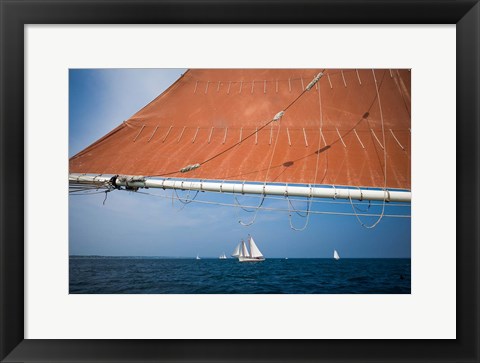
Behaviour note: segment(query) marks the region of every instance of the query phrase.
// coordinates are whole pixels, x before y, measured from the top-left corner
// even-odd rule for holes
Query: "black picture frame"
[[[0,308],[0,358],[2,362],[91,362],[95,361],[138,362],[166,361],[199,362],[217,361],[236,362],[304,362],[308,361],[351,362],[480,362],[479,331],[479,167],[480,7],[478,0],[444,1],[400,1],[396,0],[358,1],[349,0],[335,1],[280,0],[276,1],[218,1],[210,0],[186,1],[80,0],[74,1],[0,0],[1,25],[0,174],[0,271],[1,275]],[[457,131],[457,233],[456,277],[457,285],[457,340],[246,340],[241,342],[242,349],[238,349],[238,340],[24,340],[24,146],[24,24],[159,24],[163,23],[212,24],[216,23],[279,24],[456,24],[457,54],[457,117],[456,121]]]

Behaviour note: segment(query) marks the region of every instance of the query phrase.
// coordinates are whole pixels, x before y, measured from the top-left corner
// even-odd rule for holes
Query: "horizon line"
[[[110,255],[69,255],[69,258],[74,257],[91,257],[114,258],[154,258],[177,259],[195,259],[196,257],[195,255],[189,256],[161,256],[153,255],[149,256],[141,255],[116,255],[118,256]],[[407,257],[403,256],[397,257],[341,257],[341,259],[367,259],[371,258],[380,259],[394,259],[398,258],[407,259],[411,259],[411,255]],[[269,257],[269,259],[286,259],[284,258],[293,259],[330,259],[334,257],[298,257],[282,256],[280,257]],[[200,258],[204,259],[219,259],[219,256],[206,256]],[[236,259],[231,257],[227,257],[227,259]]]

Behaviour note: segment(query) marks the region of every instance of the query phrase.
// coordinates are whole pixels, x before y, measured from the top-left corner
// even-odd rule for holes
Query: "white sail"
[[[242,241],[242,247],[240,257],[250,257],[250,255],[246,245],[244,241]]]
[[[335,249],[334,251],[334,259],[336,260],[340,259],[340,256],[339,256],[337,251]]]
[[[252,237],[250,237],[249,240],[250,245],[250,249],[251,257],[263,257],[263,255],[260,250],[259,250]]]
[[[236,247],[231,256],[234,257],[238,257],[240,255],[241,243],[242,245],[241,241]]]

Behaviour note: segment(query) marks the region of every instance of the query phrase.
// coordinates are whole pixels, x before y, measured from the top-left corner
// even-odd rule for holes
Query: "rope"
[[[353,204],[352,203],[352,199],[349,190],[349,199],[356,218],[361,225],[366,228],[369,229],[375,228],[384,216],[385,212],[385,207],[387,199],[387,192],[386,188],[387,180],[387,156],[384,122],[383,113],[381,104],[381,100],[378,86],[377,81],[374,70],[372,68],[372,72],[374,79],[375,87],[379,106],[379,110],[381,119],[382,135],[383,139],[384,169],[384,188],[383,186],[384,195],[381,214],[379,215],[377,220],[371,225],[366,225],[360,218]],[[382,77],[382,81],[385,74],[385,70]]]
[[[101,194],[105,193],[105,191],[102,191],[98,192],[87,193],[87,192],[84,193],[70,194],[70,196],[81,196],[88,195]]]
[[[289,204],[292,208],[293,213],[294,212],[301,217],[307,217],[308,213],[302,214],[301,215],[300,211],[295,208],[293,204],[289,198],[287,198]],[[307,207],[307,212],[309,208],[309,207]],[[308,199],[307,202],[311,200],[309,199]],[[306,205],[308,206],[308,204]],[[290,212],[290,209],[289,210]]]
[[[178,212],[182,211],[186,206],[188,204],[192,203],[196,198],[199,192],[198,189],[192,199],[188,199],[190,195],[191,190],[189,190],[187,195],[187,199],[183,200],[179,197],[176,189],[174,189],[176,197],[178,197],[175,199],[179,200],[182,204],[182,206],[176,211]],[[173,199],[172,200],[172,207],[173,205]],[[172,193],[172,198],[173,198],[173,194]]]
[[[102,204],[105,205],[106,199],[107,201],[108,194],[110,191],[111,190],[107,190],[106,192],[105,190],[105,197]]]
[[[305,223],[303,227],[299,228],[294,227],[292,221],[292,216],[289,207],[289,220],[290,228],[296,231],[301,231],[305,230],[309,223],[310,214],[312,202],[312,187],[313,186],[309,185],[310,189],[310,193],[307,205],[307,211],[305,216],[302,216],[293,206],[287,194],[286,196],[288,201],[290,205],[294,210],[296,214],[302,217],[306,217]],[[321,98],[321,88],[319,84],[318,89],[318,96],[320,127],[320,131],[323,126],[323,112]],[[315,185],[318,173],[318,168],[320,152],[317,152],[315,167],[314,180],[313,184]],[[307,86],[307,90],[310,90],[313,86],[313,84],[317,83],[323,75],[323,73],[319,73],[319,75]],[[320,150],[321,148],[322,135],[320,133],[318,141],[317,150]],[[327,169],[325,169],[324,178],[326,174]],[[328,165],[328,159],[327,160],[327,167]],[[326,155],[327,158],[329,157]]]
[[[302,88],[302,92],[283,110],[277,113],[272,120],[260,128],[260,130],[256,130],[253,134],[250,134],[247,138],[255,134],[259,131],[264,128],[272,122],[277,121],[279,126],[278,127],[277,133],[270,158],[268,167],[266,171],[264,183],[264,191],[268,178],[268,173],[271,168],[277,145],[279,137],[281,126],[281,120],[285,113],[300,97],[312,88]],[[256,209],[255,214],[253,218],[250,222],[246,224],[239,219],[239,223],[244,226],[248,226],[254,223],[256,219],[258,212],[259,208],[263,205],[265,198],[265,191],[263,197],[260,203]],[[245,139],[238,142],[238,143],[207,160],[202,163],[203,164],[209,161],[225,152],[234,147],[245,140]],[[312,87],[320,78],[323,73],[324,69],[321,73],[314,78],[311,83]],[[291,228],[295,229],[292,224],[290,219],[290,224]],[[305,229],[308,222],[307,218],[307,223],[301,230]],[[235,196],[235,201],[239,202],[238,200]],[[317,155],[317,165],[318,163],[318,153]]]
[[[334,204],[338,204],[351,205],[351,204],[358,205],[365,205],[362,203],[358,202],[354,202],[350,203],[349,201],[341,202],[342,201],[320,200],[316,200],[312,198],[312,203]],[[400,203],[396,204],[391,204],[388,206],[393,207],[411,207],[411,205],[409,204],[405,204]],[[286,197],[266,196],[265,198],[267,199],[276,200],[285,200]],[[304,199],[294,198],[289,197],[289,200],[296,202],[304,201]],[[368,202],[370,207],[371,206],[380,206],[383,204],[381,203],[373,203],[369,200]],[[254,195],[246,195],[243,197],[256,198],[258,197]],[[216,193],[214,192],[212,191],[212,193]]]
[[[255,212],[253,217],[251,221],[246,223],[244,222],[240,219],[237,221],[243,226],[249,226],[253,224],[256,220],[258,213],[258,212],[262,207],[263,204],[265,200],[265,194],[263,194],[262,198],[259,205],[255,208]],[[243,207],[242,208],[243,210]]]
[[[311,204],[311,198],[310,198],[307,204],[306,216],[306,220],[304,226],[300,228],[293,227],[291,211],[289,209],[289,220],[290,228],[294,230],[295,231],[301,231],[305,230],[308,225],[309,221]],[[295,212],[299,215],[298,211],[295,210]]]
[[[238,200],[236,195],[234,195],[234,199],[236,204],[243,210],[250,213],[256,211],[254,210],[249,210],[244,207]]]
[[[325,145],[326,148],[328,146],[326,140],[324,139],[322,130],[323,126],[323,109],[321,101],[321,88],[319,85],[318,89],[319,97],[319,103],[320,123],[320,127],[319,144],[320,146],[317,150],[317,155],[320,154],[321,146],[321,142],[322,140]],[[325,179],[328,171],[329,163],[328,154],[328,150],[325,150],[324,155],[325,153],[325,163],[324,174],[321,181],[323,182]]]
[[[174,189],[176,195],[178,200],[184,205],[189,204],[196,198],[199,192],[198,189],[196,192],[193,198],[194,199],[188,199],[190,195],[191,190],[189,190],[187,194],[186,199],[182,200],[178,195],[177,189]]]

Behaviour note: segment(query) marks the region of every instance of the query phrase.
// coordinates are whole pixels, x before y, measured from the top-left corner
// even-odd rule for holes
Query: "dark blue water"
[[[411,272],[410,259],[342,259],[338,261],[331,259],[269,259],[260,263],[241,263],[234,259],[221,260],[217,259],[201,259],[111,258],[70,257],[69,269],[70,293],[75,294],[409,294],[411,290]]]

